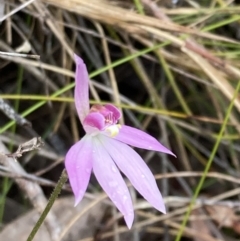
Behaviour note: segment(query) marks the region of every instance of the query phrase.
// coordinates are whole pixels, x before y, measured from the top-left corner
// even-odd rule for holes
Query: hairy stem
[[[32,241],[37,232],[45,219],[48,213],[52,207],[55,201],[60,193],[63,186],[67,180],[68,178],[66,172],[66,170],[64,169],[54,190],[49,199],[48,203],[43,212],[39,218],[37,222],[33,228],[27,239],[27,241]]]

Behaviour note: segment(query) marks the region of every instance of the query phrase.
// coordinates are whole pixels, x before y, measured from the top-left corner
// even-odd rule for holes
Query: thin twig
[[[38,184],[31,181],[20,178],[18,179],[14,179],[14,180],[26,196],[27,196],[31,203],[36,209],[39,213],[42,213],[46,205],[47,201],[42,190]],[[19,175],[25,175],[26,173],[25,171],[18,162],[14,161],[12,158],[8,158],[6,155],[0,154],[0,164],[8,168],[10,171]],[[47,216],[46,221],[46,226],[53,241],[57,239],[55,238],[57,237],[60,230],[57,220],[55,216],[51,211]],[[0,153],[7,153],[8,151],[6,147],[0,141]]]
[[[26,2],[25,2],[21,5],[11,11],[7,14],[5,15],[1,18],[0,17],[0,22],[4,21],[4,20],[13,15],[27,6],[35,1],[36,0],[30,0]]]
[[[15,57],[13,56],[18,57],[22,57],[35,59],[39,60],[40,59],[40,55],[25,54],[23,53],[16,53],[4,52],[0,51],[0,55],[12,56]]]

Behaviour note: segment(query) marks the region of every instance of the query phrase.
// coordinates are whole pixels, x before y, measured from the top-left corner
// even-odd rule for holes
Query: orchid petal
[[[81,122],[82,124],[84,119],[88,113],[89,109],[89,79],[87,69],[82,59],[75,54],[75,56],[74,54],[76,64],[75,81],[76,86],[75,87],[75,91],[74,96],[76,109]]]
[[[99,138],[101,142],[105,147],[112,158],[119,168],[126,176],[139,193],[154,207],[163,213],[166,213],[165,206],[163,201],[162,196],[158,188],[154,177],[150,170],[146,164],[143,160],[132,148],[127,145],[123,143],[105,136],[101,135]]]
[[[104,129],[105,125],[105,119],[103,115],[102,115],[98,112],[91,112],[93,113],[89,113],[84,120],[83,123],[84,128],[87,133],[90,133],[97,130],[101,130]]]
[[[160,143],[153,137],[146,133],[142,131],[132,127],[124,125],[122,125],[119,131],[118,135],[117,135],[113,138],[122,142],[130,145],[136,147],[149,150],[157,151],[165,153],[170,154],[176,157],[176,155],[174,154],[168,149]]]
[[[68,175],[69,179],[75,198],[75,206],[81,201],[86,191],[90,178],[92,167],[92,142],[90,137],[85,136],[81,140],[71,147],[67,154],[66,153],[65,161],[65,165]]]
[[[134,216],[132,203],[130,194],[128,189],[118,169],[110,156],[98,139],[100,137],[94,137],[94,143],[92,152],[93,154],[93,171],[98,181],[104,190],[112,201],[123,215],[127,225],[130,230],[133,222]],[[105,145],[109,145],[106,142]]]

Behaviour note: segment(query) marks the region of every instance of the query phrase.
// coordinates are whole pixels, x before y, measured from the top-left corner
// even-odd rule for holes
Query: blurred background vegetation
[[[81,138],[84,133],[77,116],[73,103],[74,69],[73,53],[80,55],[87,65],[91,79],[91,103],[101,103],[110,102],[121,108],[123,115],[121,122],[142,129],[153,135],[176,154],[177,158],[149,151],[137,150],[148,164],[155,175],[169,212],[165,216],[150,207],[131,186],[130,190],[135,204],[135,222],[132,230],[127,229],[121,217],[103,193],[93,175],[85,199],[77,208],[73,207],[74,203],[69,185],[65,185],[61,197],[50,212],[36,240],[61,240],[77,240],[82,241],[99,240],[170,241],[175,240],[184,219],[188,221],[182,234],[181,240],[204,241],[239,240],[240,234],[239,200],[240,196],[240,161],[240,122],[239,118],[240,98],[238,93],[240,76],[240,1],[234,0],[81,0],[0,0],[0,149],[1,153],[0,164],[0,204],[1,240],[25,240],[45,205],[64,167],[64,156],[70,146]],[[4,154],[15,153],[18,147],[31,139],[31,149],[20,158],[7,158]],[[41,137],[45,144],[37,150],[33,137]],[[195,201],[193,209],[187,219],[185,214],[191,201]]]

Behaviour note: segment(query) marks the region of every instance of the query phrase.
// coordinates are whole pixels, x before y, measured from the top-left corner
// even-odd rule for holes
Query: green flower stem
[[[240,89],[240,79],[235,90],[234,95],[227,110],[225,118],[223,123],[212,151],[210,156],[209,158],[203,174],[200,180],[196,189],[193,197],[191,200],[190,204],[186,213],[184,217],[183,221],[179,230],[176,237],[175,241],[180,241],[184,230],[188,221],[189,217],[194,206],[196,200],[200,192],[206,178],[207,173],[208,173],[220,143],[226,127],[228,122],[229,117],[232,109],[234,105],[234,102],[238,95],[238,93]]]
[[[68,179],[67,174],[65,169],[64,169],[54,190],[49,199],[48,203],[43,212],[39,218],[37,222],[33,228],[27,239],[27,241],[32,241],[35,235],[39,229],[46,217],[48,213],[52,207],[55,201],[60,193],[63,186],[67,180]]]

